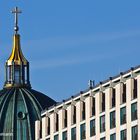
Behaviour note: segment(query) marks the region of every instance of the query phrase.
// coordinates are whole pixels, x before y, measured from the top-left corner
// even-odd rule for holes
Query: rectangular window
[[[114,128],[116,125],[115,121],[116,121],[115,111],[114,111],[110,113],[110,129]]]
[[[63,128],[66,128],[67,126],[67,110],[63,109],[63,110],[62,113],[63,111],[62,117],[63,115]]]
[[[85,106],[85,102],[81,101],[80,105],[81,113],[81,121],[85,120],[86,114],[85,115],[86,111],[85,108],[86,110]]]
[[[122,130],[121,133],[121,140],[127,140],[127,131],[126,130]]]
[[[90,121],[90,137],[97,135],[96,134],[95,124],[95,120],[96,119]]]
[[[101,92],[100,95],[100,112],[106,111],[105,110],[105,93]]]
[[[86,139],[86,128],[85,124],[81,124],[80,127],[80,140],[82,140]]]
[[[132,127],[132,140],[138,140],[138,128],[139,127],[136,126]]]
[[[91,118],[93,116],[95,116],[95,98],[94,97],[90,97],[90,114]]]
[[[40,134],[40,138],[42,138],[42,121],[40,121],[40,132],[39,130]]]
[[[59,127],[59,115],[56,113],[54,113],[54,132],[58,131]]]
[[[101,140],[105,140],[105,137],[101,138],[99,139]]]
[[[71,108],[71,123],[72,125],[76,123],[76,106],[72,105]]]
[[[133,96],[134,99],[137,98],[137,78],[136,80],[135,78],[134,83]]]
[[[62,136],[62,140],[67,140],[67,131],[63,132]]]
[[[133,99],[137,98],[137,79],[132,79],[132,99]]]
[[[100,117],[100,132],[104,132],[105,130],[105,116],[106,115]]]
[[[46,124],[47,128],[46,131],[46,135],[50,135],[50,118],[48,116],[46,119]]]
[[[116,98],[115,94],[116,92],[115,88],[111,88],[110,91],[111,89],[111,99],[110,102],[111,100],[110,105],[111,108],[115,107]]]
[[[126,103],[126,84],[122,83],[121,84],[121,104]]]
[[[15,80],[15,84],[16,82],[18,84],[20,81],[20,72],[21,74],[20,70],[20,66],[16,66],[14,72],[15,70],[15,76],[14,74],[15,78],[14,76]]]
[[[54,138],[54,140],[59,140],[59,136],[57,135],[55,135]]]
[[[124,107],[120,109],[120,123],[121,125],[126,123],[126,107]]]
[[[74,128],[72,128],[71,131],[71,140],[76,140],[76,127]]]
[[[137,103],[133,103],[131,106],[131,121],[137,120]]]
[[[110,136],[110,140],[116,140],[116,134],[115,133],[111,135]]]

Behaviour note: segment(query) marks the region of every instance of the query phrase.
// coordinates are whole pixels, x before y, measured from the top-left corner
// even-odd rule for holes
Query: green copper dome
[[[52,99],[45,95],[32,89],[30,84],[29,63],[24,56],[21,49],[20,42],[20,36],[18,33],[19,27],[18,29],[17,20],[17,14],[21,12],[17,9],[17,6],[13,12],[14,14],[15,12],[15,33],[13,39],[13,48],[12,52],[5,65],[6,77],[3,90],[0,91],[0,140],[34,140],[35,138],[35,121],[40,119],[41,117],[41,112],[42,110],[55,104],[56,102]]]
[[[9,89],[4,89],[0,91],[0,140],[34,140],[34,134],[35,120],[40,119],[40,112],[46,107],[48,107],[54,104],[56,102],[43,94],[32,89],[24,88],[11,88]]]

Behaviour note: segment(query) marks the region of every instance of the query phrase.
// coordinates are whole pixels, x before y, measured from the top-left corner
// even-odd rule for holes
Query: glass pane
[[[59,139],[58,135],[55,135],[54,138],[54,140],[59,140]]]
[[[127,140],[127,135],[126,130],[122,130],[121,133],[121,140]]]
[[[110,140],[116,140],[116,134],[112,134],[111,136],[110,134]]]
[[[80,127],[80,140],[82,140],[86,139],[86,131],[85,124],[82,124]]]
[[[105,116],[106,115],[100,117],[100,132],[104,132],[105,130]]]
[[[76,128],[72,128],[71,131],[71,140],[76,140]]]
[[[133,103],[131,106],[131,120],[133,121],[137,119],[137,103]]]
[[[67,131],[65,131],[64,133],[63,131],[62,140],[67,140]]]
[[[95,129],[95,120],[91,120],[90,123],[90,137],[94,136],[96,134]]]
[[[126,123],[126,107],[124,107],[120,109],[120,121],[121,125]]]
[[[138,140],[138,128],[139,127],[136,126],[132,127],[132,140]]]
[[[115,125],[115,117],[116,119],[115,115],[115,111],[114,111],[110,113],[110,127],[111,129],[115,127],[116,123]]]

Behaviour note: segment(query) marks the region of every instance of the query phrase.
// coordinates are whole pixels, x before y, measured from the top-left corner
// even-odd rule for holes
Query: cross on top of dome
[[[13,11],[12,9],[12,12],[15,16],[15,24],[14,28],[16,35],[19,29],[18,24],[18,14],[22,13],[22,11],[17,8],[19,7],[15,7]]]

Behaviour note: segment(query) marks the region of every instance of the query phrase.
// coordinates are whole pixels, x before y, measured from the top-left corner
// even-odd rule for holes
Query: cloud
[[[104,32],[95,34],[83,35],[63,36],[59,37],[47,38],[39,40],[33,40],[26,43],[25,44],[29,46],[29,45],[32,46],[30,49],[33,47],[37,47],[41,48],[42,51],[47,49],[48,51],[51,50],[57,50],[66,49],[74,47],[79,47],[79,45],[81,45],[85,44],[85,45],[89,44],[100,43],[104,43],[109,41],[113,41],[121,39],[123,39],[131,37],[138,35],[140,35],[140,30],[130,30],[128,31],[122,31],[108,32]]]

